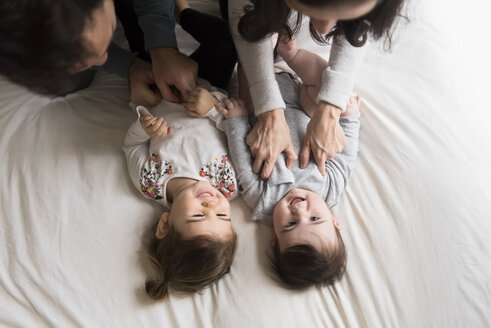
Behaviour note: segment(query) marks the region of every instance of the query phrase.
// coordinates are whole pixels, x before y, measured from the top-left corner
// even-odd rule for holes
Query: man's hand
[[[152,60],[152,67],[157,87],[165,100],[177,103],[181,103],[185,99],[189,98],[189,94],[196,86],[197,75],[198,69],[198,64],[194,61],[174,48],[170,47],[157,47],[149,50]]]
[[[131,102],[137,105],[149,106],[153,106],[157,104],[161,101],[162,97],[159,91],[155,87],[155,81],[152,69],[151,64],[144,61],[138,58],[136,58],[131,65],[128,73],[129,77],[130,97]]]
[[[186,108],[186,112],[191,116],[196,117],[202,117],[207,114],[209,110],[213,108],[217,103],[218,105],[218,100],[209,92],[205,89],[197,87],[191,91],[183,104]]]
[[[218,104],[216,106],[217,110],[227,119],[228,119],[241,116],[248,116],[248,111],[244,103],[241,99],[237,99],[231,98],[229,99],[225,99],[223,100],[224,106],[225,107],[223,107]]]
[[[279,108],[263,113],[258,116],[258,120],[251,131],[246,138],[246,143],[250,146],[251,153],[255,160],[253,164],[253,172],[257,174],[261,171],[261,178],[266,179],[269,177],[277,160],[280,153],[284,151],[287,159],[286,164],[289,169],[293,163],[297,158],[290,134],[288,126],[286,122],[283,109]]]
[[[146,115],[140,118],[140,123],[142,127],[147,134],[150,138],[155,139],[161,138],[172,132],[172,128],[167,126],[167,122],[165,121],[163,117],[156,117],[152,115]]]
[[[309,162],[310,154],[312,151],[316,163],[321,174],[325,175],[325,161],[329,158],[333,158],[336,154],[341,152],[346,145],[346,139],[343,130],[339,123],[339,118],[341,113],[341,109],[325,102],[321,102],[311,119],[307,127],[305,140],[300,155],[300,168],[305,168]]]

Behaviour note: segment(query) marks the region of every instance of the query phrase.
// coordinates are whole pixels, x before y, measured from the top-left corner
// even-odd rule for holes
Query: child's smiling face
[[[232,235],[232,228],[230,216],[230,203],[219,191],[214,188],[206,181],[198,181],[188,185],[177,193],[174,197],[170,212],[164,212],[156,232],[157,238],[164,237],[169,225],[173,225],[178,232],[182,235],[183,239],[190,239],[204,235],[213,235],[226,239]]]
[[[339,225],[333,216],[329,208],[323,199],[317,194],[311,191],[303,189],[294,188],[278,202],[274,209],[273,215],[274,231],[281,252],[290,247],[301,244],[308,244],[314,247],[321,252],[336,245],[336,229],[339,229]]]

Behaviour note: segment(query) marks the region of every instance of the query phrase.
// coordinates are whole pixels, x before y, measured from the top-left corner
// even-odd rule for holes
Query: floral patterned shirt
[[[212,109],[210,117],[214,118],[215,122],[208,118],[194,118],[187,115],[182,105],[163,101],[151,110],[153,115],[164,117],[168,124],[174,130],[171,134],[159,139],[150,139],[141,126],[138,119],[131,125],[126,136],[123,148],[126,155],[129,172],[132,182],[145,197],[157,201],[166,207],[170,207],[166,195],[167,184],[172,178],[183,177],[207,181],[230,200],[234,199],[239,195],[236,178],[235,171],[229,158],[224,134],[216,126],[217,111]],[[138,112],[139,116],[147,110],[139,105]]]

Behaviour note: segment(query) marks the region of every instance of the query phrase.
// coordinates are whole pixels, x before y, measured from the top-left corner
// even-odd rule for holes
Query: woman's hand
[[[305,168],[309,162],[310,154],[312,151],[316,163],[321,174],[325,175],[325,161],[329,158],[333,158],[336,154],[341,152],[346,145],[346,139],[343,130],[339,123],[339,118],[341,113],[341,109],[325,102],[321,102],[312,117],[307,127],[305,140],[300,155],[300,168]]]
[[[294,161],[298,159],[294,148],[287,123],[284,114],[284,110],[279,108],[260,114],[253,128],[246,138],[246,142],[249,146],[253,157],[255,158],[253,165],[253,172],[257,174],[261,173],[261,178],[268,179],[280,153],[284,151],[287,159],[286,162],[287,167],[290,168]]]

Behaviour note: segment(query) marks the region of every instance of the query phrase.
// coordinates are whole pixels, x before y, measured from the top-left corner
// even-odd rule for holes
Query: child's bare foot
[[[346,109],[341,115],[342,116],[349,116],[358,114],[360,111],[360,106],[361,100],[359,95],[350,97],[347,104]]]
[[[190,8],[190,6],[187,0],[174,0],[175,7],[174,10],[174,15],[176,20],[180,25],[180,16],[182,12],[183,11],[188,8]]]
[[[283,34],[280,39],[277,49],[278,53],[287,63],[294,59],[298,52],[298,48],[296,47],[296,43],[294,37],[290,40],[288,36],[285,34]]]

